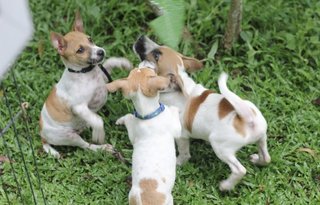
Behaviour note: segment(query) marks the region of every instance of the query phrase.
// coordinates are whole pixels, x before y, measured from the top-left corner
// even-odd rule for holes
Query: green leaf
[[[294,35],[290,33],[286,33],[285,35],[287,43],[286,47],[289,49],[294,50],[295,50],[296,46],[296,40]]]
[[[218,39],[212,46],[210,50],[210,52],[209,52],[207,57],[213,59],[214,59],[214,57],[217,51],[219,42]]]
[[[183,30],[185,14],[185,8],[183,0],[174,0],[176,1],[168,0],[155,0],[150,2],[154,4],[162,11],[163,15],[154,20],[150,24],[151,28],[155,31],[155,33],[163,43],[175,49],[177,48],[181,38]]]

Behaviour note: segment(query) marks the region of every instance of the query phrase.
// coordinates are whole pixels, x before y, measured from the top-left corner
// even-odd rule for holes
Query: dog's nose
[[[104,50],[100,49],[102,50],[98,50],[97,53],[97,55],[100,57],[104,57],[105,53]]]

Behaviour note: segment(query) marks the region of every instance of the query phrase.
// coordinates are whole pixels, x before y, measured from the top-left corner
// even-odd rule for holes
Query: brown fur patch
[[[161,54],[159,57],[158,61],[156,61],[151,53],[149,53],[146,57],[146,59],[155,63],[156,65],[156,71],[159,76],[167,77],[171,75],[175,75],[176,84],[184,95],[187,96],[187,94],[184,87],[183,82],[181,78],[178,73],[178,67],[179,65],[183,65],[182,55],[170,48],[165,46],[161,46],[160,48],[159,46],[159,52],[160,50]]]
[[[244,137],[245,135],[245,121],[238,115],[237,114],[233,120],[233,125],[237,132]]]
[[[156,63],[157,65],[157,73],[158,75],[166,77],[169,74],[178,74],[178,65],[181,65],[182,67],[182,60],[180,56],[177,52],[170,48],[169,47],[161,46],[159,49],[161,53],[161,54],[159,58],[157,62],[150,53],[146,58]]]
[[[131,196],[129,199],[129,205],[138,205],[138,200],[137,202],[136,196]]]
[[[192,126],[194,118],[199,108],[199,107],[206,99],[213,91],[209,90],[206,90],[200,95],[196,97],[191,98],[189,102],[189,104],[187,108],[187,111],[184,116],[185,125],[188,131],[191,132],[192,132]]]
[[[226,98],[224,98],[220,101],[218,109],[218,113],[219,119],[222,119],[231,112],[234,111],[234,108]]]
[[[118,90],[118,89],[122,89],[123,95],[128,96],[131,92],[136,92],[140,89],[143,94],[148,97],[155,97],[158,93],[159,90],[162,90],[169,86],[169,79],[161,76],[157,76],[157,75],[154,70],[153,70],[149,68],[136,68],[132,70],[127,78],[117,80],[107,84],[107,90],[110,92],[114,92]]]
[[[61,56],[66,60],[71,63],[73,64],[87,66],[91,55],[91,49],[92,45],[89,41],[87,35],[83,33],[75,31],[67,33],[63,38],[67,43],[66,49],[64,51]],[[84,49],[84,52],[80,54],[75,53],[80,47],[81,45]]]
[[[165,201],[165,196],[164,194],[157,191],[158,183],[155,179],[142,179],[139,184],[139,185],[143,192],[142,191],[141,196],[142,204],[145,205],[163,205]]]
[[[52,119],[58,122],[70,122],[73,116],[70,108],[66,103],[57,96],[56,92],[56,88],[54,87],[48,97],[45,103],[46,108],[48,112]]]

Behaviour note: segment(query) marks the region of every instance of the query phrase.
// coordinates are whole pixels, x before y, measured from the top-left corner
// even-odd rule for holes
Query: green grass
[[[273,163],[266,167],[257,167],[249,163],[248,156],[257,150],[254,145],[246,146],[238,154],[239,159],[247,169],[247,174],[236,188],[229,193],[221,193],[218,189],[219,181],[227,177],[230,172],[229,168],[215,156],[209,145],[202,141],[192,141],[191,153],[192,157],[188,163],[177,169],[176,183],[173,192],[176,204],[190,204],[194,205],[211,204],[317,204],[320,200],[320,125],[320,106],[310,103],[315,99],[320,97],[320,3],[316,0],[277,0],[245,1],[242,26],[243,32],[230,53],[223,53],[220,48],[214,58],[206,58],[213,44],[221,43],[230,1],[202,1],[189,0],[186,6],[186,25],[192,36],[184,38],[179,47],[181,53],[207,59],[204,69],[192,75],[196,81],[210,88],[217,90],[217,79],[222,69],[232,75],[228,82],[229,87],[239,95],[255,103],[261,110],[268,122],[268,144]],[[22,99],[30,103],[29,119],[20,119],[17,123],[21,147],[36,195],[39,204],[43,204],[31,151],[24,126],[28,122],[43,189],[48,204],[128,204],[127,197],[130,187],[126,181],[132,170],[106,153],[95,153],[76,148],[58,147],[64,158],[59,161],[48,156],[42,151],[38,129],[38,117],[43,103],[53,84],[58,81],[63,71],[63,65],[49,41],[49,31],[64,33],[69,31],[74,18],[74,11],[79,8],[85,23],[85,29],[98,45],[104,47],[109,56],[125,56],[137,66],[138,60],[131,48],[136,38],[143,33],[154,38],[154,34],[147,24],[156,17],[144,1],[93,0],[57,1],[59,0],[43,1],[30,0],[30,5],[33,16],[35,31],[33,39],[14,64],[13,71],[16,75]],[[100,113],[104,118],[107,141],[117,147],[127,159],[131,159],[132,148],[124,128],[115,126],[115,120],[124,114],[132,111],[132,105],[119,94],[109,95],[107,103]],[[32,197],[16,140],[12,128],[4,137],[13,160],[12,165],[16,171],[16,176],[21,188],[24,204],[33,204]],[[9,163],[1,164],[0,184],[0,204],[8,204],[3,187],[7,190],[9,199],[12,204],[20,204],[21,200],[18,196],[18,187],[15,182]],[[18,112],[18,99],[11,75],[9,73],[3,84],[14,112]],[[4,105],[4,100],[0,91],[0,128],[9,120],[8,111]],[[3,139],[0,139],[0,155],[8,155]],[[112,74],[114,79],[126,76],[126,71],[117,71]],[[90,132],[86,131],[82,136],[90,141]],[[309,148],[309,153],[300,149]]]

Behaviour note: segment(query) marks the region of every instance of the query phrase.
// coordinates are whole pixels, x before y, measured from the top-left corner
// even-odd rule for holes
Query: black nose
[[[97,55],[100,57],[104,57],[105,53],[104,50],[100,49],[102,50],[98,50],[97,53]]]

